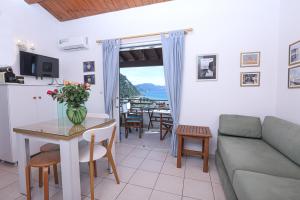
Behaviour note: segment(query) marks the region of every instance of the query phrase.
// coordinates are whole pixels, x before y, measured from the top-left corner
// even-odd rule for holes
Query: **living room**
[[[172,33],[181,33],[181,69],[173,73],[165,74],[177,84],[169,82],[169,99],[174,125],[170,137],[170,149],[143,149],[144,156],[139,155],[127,162],[136,162],[136,166],[117,159],[124,159],[138,149],[139,143],[129,143],[123,138],[120,143],[119,126],[116,124],[116,156],[113,155],[121,184],[116,184],[112,175],[105,174],[107,163],[102,160],[97,163],[98,177],[95,177],[95,197],[91,197],[90,179],[88,167],[80,165],[80,170],[86,171],[83,179],[77,167],[65,175],[60,171],[69,171],[67,165],[58,168],[59,186],[53,184],[52,167],[49,176],[49,199],[77,199],[81,197],[89,199],[216,199],[283,199],[275,192],[268,195],[259,197],[241,193],[229,176],[229,182],[224,181],[215,164],[215,156],[218,146],[220,130],[228,135],[228,131],[240,137],[254,132],[254,138],[264,139],[264,120],[266,116],[273,116],[287,121],[281,122],[273,121],[276,125],[284,123],[283,127],[278,127],[288,139],[288,144],[278,135],[274,135],[281,141],[266,140],[267,144],[273,147],[292,163],[295,174],[286,176],[270,172],[266,174],[293,179],[281,194],[286,194],[286,199],[300,199],[300,193],[292,188],[300,184],[300,162],[296,155],[299,150],[299,133],[300,115],[298,103],[300,99],[299,85],[300,69],[299,63],[300,57],[300,28],[298,24],[300,3],[296,0],[257,0],[251,1],[227,0],[223,1],[213,0],[199,1],[195,0],[151,1],[122,1],[118,8],[118,1],[91,1],[95,8],[83,3],[77,8],[67,9],[63,13],[63,4],[75,5],[74,0],[65,0],[60,8],[56,0],[14,0],[0,3],[0,22],[1,26],[0,39],[0,67],[4,67],[1,76],[5,76],[7,67],[11,67],[13,73],[21,79],[19,83],[1,82],[0,108],[2,157],[0,167],[0,194],[8,199],[24,199],[26,194],[25,168],[28,160],[18,154],[23,147],[15,135],[20,135],[28,140],[27,135],[19,132],[29,125],[60,117],[66,113],[66,108],[58,106],[57,101],[59,96],[47,95],[48,90],[53,91],[61,84],[72,87],[72,83],[82,83],[90,97],[83,101],[88,113],[106,113],[119,124],[118,112],[115,106],[120,106],[115,95],[117,87],[107,88],[114,76],[107,72],[104,46],[107,40],[119,41],[121,50],[139,44],[153,45],[153,41],[159,41],[164,55],[164,67],[168,65],[165,61],[168,53],[161,40],[172,38]],[[210,133],[208,158],[208,173],[203,172],[201,157],[183,155],[182,160],[182,168],[177,168],[177,149],[176,129],[179,125],[209,127]],[[59,60],[59,72],[56,77],[27,76],[21,70],[20,51],[36,55],[41,55]],[[137,177],[144,173],[139,171],[147,157],[153,155],[165,157],[154,161],[161,162],[160,169],[156,171],[146,170],[149,182],[140,184]],[[88,45],[79,50],[67,51],[58,43],[66,39],[72,39],[83,42],[88,41]],[[32,166],[33,189],[31,193],[32,199],[44,199],[44,187],[37,187],[38,173]],[[3,159],[7,146],[7,140],[13,140],[14,160]],[[168,172],[164,173],[163,169],[168,160],[172,163]],[[173,94],[180,88],[181,93],[179,97]],[[277,181],[272,179],[270,186],[275,187]],[[69,155],[60,153],[61,161]],[[106,12],[100,13],[97,8],[106,8]],[[71,144],[66,143],[63,149],[69,149]],[[71,180],[73,172],[79,176]],[[76,158],[76,153],[70,150],[70,154]],[[165,186],[171,182],[177,182],[172,186]],[[215,174],[221,177],[215,182]],[[109,92],[111,99],[105,101]],[[17,163],[24,163],[23,169]],[[143,3],[150,5],[137,6]],[[286,149],[282,149],[282,145],[286,145]],[[236,114],[242,118],[236,119]],[[76,159],[69,161],[75,163]]]

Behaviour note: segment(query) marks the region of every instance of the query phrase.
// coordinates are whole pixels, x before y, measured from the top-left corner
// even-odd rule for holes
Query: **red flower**
[[[49,90],[47,92],[48,95],[52,95],[53,93],[53,91]]]
[[[56,94],[58,93],[58,89],[54,89],[53,93]]]

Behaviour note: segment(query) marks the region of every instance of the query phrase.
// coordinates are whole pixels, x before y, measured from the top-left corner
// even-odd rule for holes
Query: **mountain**
[[[120,94],[120,98],[126,98],[130,97],[139,96],[141,95],[139,91],[127,78],[127,77],[121,74],[120,75],[120,91],[119,89]]]
[[[166,88],[165,86],[155,85],[151,83],[145,83],[136,85],[135,86],[142,95],[148,98],[155,100],[167,100],[167,95]]]

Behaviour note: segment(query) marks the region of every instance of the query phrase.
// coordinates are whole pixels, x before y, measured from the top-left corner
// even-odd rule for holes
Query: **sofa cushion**
[[[226,136],[218,136],[218,150],[224,163],[226,169],[229,177],[232,182],[235,169],[236,170],[245,170],[263,173],[278,176],[291,178],[300,179],[300,167],[276,150],[262,140],[258,139],[243,138]]]
[[[264,119],[262,133],[263,140],[298,164],[299,166],[300,164],[300,125],[295,124],[275,117],[268,116]]]
[[[238,199],[245,200],[300,200],[300,180],[279,177],[247,171],[237,170],[234,176],[233,186]]]
[[[219,133],[223,135],[228,135],[244,137],[253,138],[261,138],[261,123],[260,118],[248,116],[234,115],[226,115],[222,114],[224,115],[220,115],[219,124]]]

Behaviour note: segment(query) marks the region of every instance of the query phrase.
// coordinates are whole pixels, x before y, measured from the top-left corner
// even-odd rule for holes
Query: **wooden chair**
[[[108,161],[110,164],[112,168],[113,173],[115,177],[117,184],[121,183],[120,182],[117,172],[116,166],[112,155],[112,148],[115,137],[116,131],[116,123],[114,123],[106,127],[88,130],[83,135],[83,139],[89,142],[89,145],[87,145],[79,149],[79,158],[80,162],[87,163],[89,164],[90,185],[91,195],[91,200],[94,200],[94,161],[95,161],[103,157],[107,157]],[[95,145],[95,143],[99,143],[104,140],[108,140],[108,144],[107,147],[105,147],[101,145]]]
[[[30,187],[31,181],[31,167],[34,167],[39,168],[39,172],[43,172],[39,174],[39,181],[41,181],[43,175],[44,185],[44,200],[48,200],[49,198],[49,185],[48,180],[49,182],[48,175],[49,167],[53,165],[54,171],[54,176],[55,184],[58,184],[58,180],[57,165],[60,161],[60,155],[59,151],[50,151],[48,152],[44,152],[37,155],[31,158],[25,170],[26,172],[26,184],[27,196],[27,200],[31,200],[31,185]]]
[[[168,120],[166,121],[162,121],[161,124],[160,139],[160,140],[164,140],[166,136],[168,133],[172,133],[173,126],[173,122],[172,120]]]
[[[143,125],[143,113],[142,109],[141,111],[134,110],[136,111],[129,111],[126,113],[125,114],[125,138],[128,138],[128,135],[131,130],[131,128],[134,128],[139,130],[139,137],[140,139],[142,135]]]

